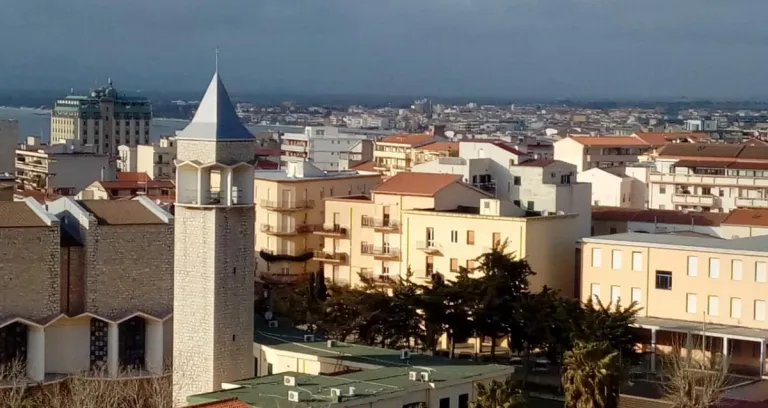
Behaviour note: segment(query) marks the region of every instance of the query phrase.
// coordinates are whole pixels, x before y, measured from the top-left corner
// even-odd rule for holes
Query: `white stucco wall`
[[[45,372],[62,374],[75,373],[88,370],[90,365],[90,319],[84,318],[74,321],[68,321],[64,319],[45,328]]]

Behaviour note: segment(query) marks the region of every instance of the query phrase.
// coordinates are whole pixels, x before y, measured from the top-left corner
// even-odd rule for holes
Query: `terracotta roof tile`
[[[370,160],[368,160],[355,165],[350,168],[354,170],[365,171],[375,171],[374,168],[374,162]]]
[[[95,216],[100,225],[135,225],[158,224],[166,223],[162,220],[140,202],[135,200],[124,201],[120,200],[84,200],[78,202],[83,208]]]
[[[151,180],[151,179],[146,172],[117,172],[116,177],[118,181],[133,182],[145,182]]]
[[[611,147],[614,146],[618,147],[627,146],[649,146],[649,144],[633,136],[586,136],[588,137],[580,136],[570,136],[569,138],[585,146],[607,146]]]
[[[450,142],[436,141],[438,142],[433,142],[422,146],[418,148],[418,150],[439,151],[452,151],[459,152],[459,142]]]
[[[385,143],[390,143],[405,144],[409,145],[413,147],[420,146],[428,142],[436,136],[430,133],[423,133],[421,134],[404,134],[398,135],[388,136],[380,140],[380,142]]]
[[[734,209],[727,217],[722,224],[755,226],[768,227],[768,209]]]
[[[192,405],[188,407],[190,408],[245,408],[252,408],[251,406],[243,402],[236,398],[231,398],[218,401],[203,403],[204,404]]]
[[[106,189],[133,189],[156,188],[164,188],[171,189],[175,188],[174,182],[169,180],[150,180],[145,182],[137,181],[127,181],[117,180],[115,181],[100,181],[101,185]]]
[[[676,143],[666,145],[660,149],[658,153],[660,157],[683,157],[736,158],[744,147],[741,145],[728,144]]]
[[[40,227],[47,227],[47,224],[24,202],[0,201],[0,228]]]
[[[599,221],[628,221],[641,222],[675,224],[706,226],[720,226],[729,214],[726,213],[700,212],[691,212],[685,213],[681,211],[671,210],[645,209],[637,209],[616,207],[596,206],[592,206],[592,219]]]
[[[556,159],[545,158],[543,159],[530,159],[519,163],[519,166],[538,167],[546,167],[556,162]]]
[[[260,170],[275,170],[279,169],[279,163],[269,160],[258,160],[255,164],[255,169]]]
[[[458,182],[462,179],[460,175],[447,174],[425,173],[400,172],[379,185],[372,190],[375,193],[398,194],[424,196],[433,196],[438,192],[452,183]]]
[[[498,140],[469,140],[464,143],[486,143],[491,144],[501,149],[514,154],[520,156],[525,154],[521,152],[511,145],[506,142]]]
[[[676,140],[687,139],[694,141],[698,141],[709,136],[705,133],[682,132],[664,133],[646,132],[648,133],[636,133],[635,136],[652,146],[662,146]]]

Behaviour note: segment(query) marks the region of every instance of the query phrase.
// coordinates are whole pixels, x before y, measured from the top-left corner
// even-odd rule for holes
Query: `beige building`
[[[413,165],[426,161],[430,161],[436,153],[421,149],[427,145],[437,142],[448,142],[444,137],[444,127],[440,126],[433,126],[428,133],[397,135],[385,137],[375,142],[373,154],[373,161],[374,169],[380,172],[386,177],[391,176],[404,171],[409,171]],[[448,150],[450,145],[442,145],[444,150]]]
[[[366,196],[343,197],[325,200],[325,230],[314,232],[325,237],[323,249],[314,256],[324,263],[325,277],[337,283],[358,284],[360,273],[384,281],[399,276],[405,276],[409,268],[415,279],[425,281],[438,272],[452,279],[461,266],[472,270],[476,266],[475,259],[496,245],[506,242],[508,251],[528,260],[538,275],[532,278],[533,287],[539,288],[544,285],[560,289],[569,296],[574,293],[574,269],[575,243],[579,239],[577,214],[569,214],[525,217],[525,212],[510,203],[494,199],[485,192],[462,182],[461,177],[456,175],[406,172],[396,175],[374,189],[370,198]]]
[[[30,137],[27,144],[20,145],[16,150],[16,190],[21,191],[34,191],[62,195],[74,195],[94,181],[99,180],[115,180],[114,165],[106,154],[93,153],[92,147],[80,146],[77,141],[68,141],[62,144],[49,146],[40,144],[36,138]]]
[[[120,172],[140,172],[148,174],[150,178],[155,180],[175,178],[175,168],[174,161],[176,157],[175,137],[162,137],[159,142],[149,145],[139,145],[135,146],[123,145],[119,146],[118,153],[117,167]]]
[[[651,147],[648,143],[635,136],[570,136],[554,142],[554,158],[575,165],[578,173],[594,168],[606,168],[623,166],[641,161],[641,157],[647,154]]]
[[[56,101],[55,105],[51,113],[51,144],[61,144],[73,139],[83,145],[93,145],[95,152],[112,156],[117,156],[119,145],[133,146],[150,143],[152,113],[151,102],[145,97],[128,96],[118,92],[109,80],[108,86],[95,89],[86,95],[69,95]]]
[[[729,361],[732,370],[746,374],[763,376],[765,372],[765,346],[768,341],[767,292],[768,283],[768,237],[758,237],[727,240],[684,236],[629,233],[583,238],[581,272],[581,300],[600,299],[604,304],[620,302],[623,306],[635,301],[641,309],[636,324],[647,336],[643,349],[653,355],[670,351],[673,346],[684,346],[686,341],[700,342],[702,335],[706,335],[706,354]],[[656,359],[652,357],[651,370],[656,368]]]
[[[153,180],[145,173],[117,172],[117,180],[109,181],[95,181],[77,194],[76,199],[97,200],[120,200],[132,198],[139,196],[145,196],[159,204],[166,205],[174,202],[176,189],[174,182],[170,180]]]
[[[103,369],[111,376],[117,376],[121,367],[134,369],[146,373],[160,373],[169,361],[172,346],[171,295],[173,291],[172,258],[173,217],[146,198],[118,202],[104,201],[77,201],[64,197],[47,204],[47,210],[29,198],[19,202],[0,202],[0,278],[4,283],[0,288],[0,336],[3,346],[0,352],[0,365],[18,357],[25,361],[28,377],[34,382],[55,380],[66,374]]]
[[[318,270],[319,265],[312,259],[314,250],[321,248],[323,241],[321,234],[323,230],[323,223],[326,218],[324,200],[331,197],[367,194],[380,182],[382,176],[377,173],[356,171],[324,172],[308,162],[289,162],[284,170],[260,171],[255,173],[256,220],[257,224],[256,250],[259,254],[256,271],[259,278],[264,281],[279,281],[289,279],[306,272]]]

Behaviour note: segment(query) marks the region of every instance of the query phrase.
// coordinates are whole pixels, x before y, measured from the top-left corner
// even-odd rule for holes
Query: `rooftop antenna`
[[[219,48],[220,47],[216,46],[215,51],[215,72],[218,73],[219,59]]]

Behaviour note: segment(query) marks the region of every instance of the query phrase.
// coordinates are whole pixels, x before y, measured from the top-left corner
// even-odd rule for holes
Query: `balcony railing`
[[[312,232],[312,226],[304,224],[302,224],[292,227],[286,227],[278,226],[267,224],[260,224],[260,231],[269,235],[280,236],[290,236],[303,234]]]
[[[263,208],[274,211],[299,211],[314,208],[315,204],[313,200],[293,200],[287,201],[279,200],[261,200],[259,205]]]
[[[347,254],[338,252],[332,253],[327,252],[323,251],[314,251],[313,259],[322,262],[329,263],[333,263],[337,264],[347,262]]]
[[[768,187],[768,179],[764,178],[743,176],[707,175],[692,174],[694,175],[678,174],[651,173],[648,180],[652,183],[695,185],[717,186],[748,187]]]
[[[703,195],[681,194],[672,194],[672,203],[680,205],[688,205],[705,206],[710,207],[715,205],[716,201],[716,197],[711,195]]]
[[[371,271],[361,271],[360,274],[361,278],[367,279],[372,281],[378,285],[390,285],[395,283],[395,278],[387,274],[377,274]]]
[[[736,200],[736,207],[757,208],[768,208],[768,199],[764,198],[759,198],[738,197]]]
[[[193,189],[184,189],[178,196],[178,202],[182,204],[205,205],[215,205],[223,203],[221,191],[216,190],[204,190],[201,195],[201,202],[198,203],[197,190]]]
[[[269,283],[281,283],[285,284],[298,282],[306,279],[306,275],[294,274],[286,274],[271,272],[266,272],[258,275],[258,277],[261,281]]]
[[[375,231],[382,232],[396,232],[400,231],[400,224],[398,221],[390,219],[376,219],[369,217],[364,217],[362,220],[362,226],[368,228],[374,228]]]
[[[427,253],[440,253],[442,250],[442,245],[433,241],[418,241],[416,247],[419,250],[423,251]]]
[[[396,260],[400,258],[400,249],[396,248],[386,247],[388,246],[379,247],[371,245],[365,245],[361,247],[361,253],[374,256],[375,259],[390,260]]]
[[[337,224],[327,225],[329,224],[320,225],[314,226],[313,231],[315,234],[320,235],[334,237],[348,237],[348,231],[346,227],[342,227]]]

